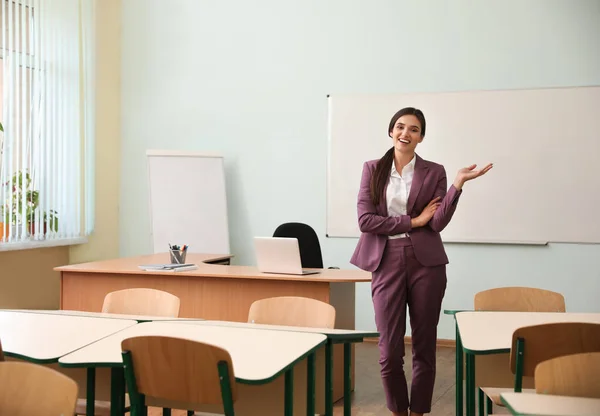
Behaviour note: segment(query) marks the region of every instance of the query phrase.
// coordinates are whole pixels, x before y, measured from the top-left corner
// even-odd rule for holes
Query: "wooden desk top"
[[[186,263],[196,263],[199,269],[181,272],[155,271],[145,271],[138,268],[139,265],[148,264],[162,264],[170,262],[168,253],[157,254],[92,262],[57,267],[53,269],[60,272],[101,273],[159,275],[184,275],[188,277],[205,277],[274,280],[297,280],[315,282],[371,282],[371,273],[356,269],[324,269],[318,274],[300,276],[300,275],[261,273],[255,266],[244,266],[208,264],[206,262],[226,259],[232,257],[228,255],[219,255],[188,253],[186,257]]]
[[[548,313],[538,312],[459,312],[455,315],[464,350],[473,353],[510,352],[513,332],[520,327],[549,323],[564,322],[579,322],[600,323],[600,313],[570,313],[552,312]]]
[[[51,314],[0,311],[0,339],[4,352],[9,355],[38,363],[45,363],[56,362],[58,358],[107,336],[137,324],[135,320],[97,318]]]
[[[228,350],[232,359],[236,379],[249,383],[265,383],[276,377],[301,358],[321,345],[326,341],[326,337],[321,334],[281,331],[255,330],[257,329],[201,325],[184,325],[180,323],[163,321],[155,322],[141,323],[114,334],[64,357],[60,358],[59,363],[66,367],[107,366],[122,365],[121,344],[123,339],[137,336],[150,335],[169,336],[209,343]]]
[[[379,333],[375,331],[346,329],[337,329],[323,328],[270,325],[240,322],[209,320],[194,320],[190,319],[183,321],[171,321],[175,323],[197,325],[222,326],[242,328],[272,330],[323,334],[334,340],[353,340],[374,337],[378,337]]]
[[[23,309],[19,310],[15,309],[16,310],[5,310],[5,311],[29,313],[48,314],[61,315],[78,316],[102,318],[134,320],[138,322],[163,321],[173,321],[177,319],[184,320],[192,320],[197,321],[202,319],[198,318],[177,318],[160,316],[138,315],[134,315],[111,313],[93,312],[70,310],[49,310]]]
[[[501,398],[513,415],[532,416],[585,416],[600,415],[600,399],[559,396],[528,393],[512,393],[502,393]]]

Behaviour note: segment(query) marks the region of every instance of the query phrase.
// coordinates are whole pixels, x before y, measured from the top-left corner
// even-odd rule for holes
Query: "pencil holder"
[[[186,255],[186,251],[176,250],[171,249],[170,252],[170,260],[172,264],[185,264]]]

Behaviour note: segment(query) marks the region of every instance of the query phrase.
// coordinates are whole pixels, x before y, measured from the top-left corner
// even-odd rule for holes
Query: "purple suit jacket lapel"
[[[409,216],[412,211],[417,198],[428,172],[429,168],[424,160],[417,155],[416,154],[415,168],[409,196],[407,203],[407,212]]]

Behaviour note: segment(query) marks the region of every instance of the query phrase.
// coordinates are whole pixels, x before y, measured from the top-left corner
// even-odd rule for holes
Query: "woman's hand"
[[[440,197],[436,197],[425,207],[419,216],[411,219],[411,227],[413,228],[422,227],[426,225],[430,221],[440,204]]]
[[[464,184],[464,183],[468,181],[479,177],[483,175],[489,171],[493,166],[491,162],[483,168],[479,170],[474,170],[477,165],[475,164],[469,166],[461,169],[458,172],[455,180],[453,184],[459,191]]]

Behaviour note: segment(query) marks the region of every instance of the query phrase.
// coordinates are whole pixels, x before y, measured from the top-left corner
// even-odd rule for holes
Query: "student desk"
[[[246,322],[251,304],[258,299],[277,296],[300,296],[316,299],[333,305],[336,309],[336,328],[355,329],[355,283],[360,282],[371,282],[371,273],[359,270],[322,269],[320,274],[303,276],[260,273],[256,267],[208,264],[232,257],[228,255],[219,255],[188,253],[185,262],[198,264],[198,269],[184,272],[146,271],[137,268],[143,264],[169,263],[169,253],[157,254],[55,267],[61,274],[61,309],[100,312],[106,293],[118,290],[139,287],[153,288],[166,291],[180,298],[180,317]],[[334,402],[343,396],[343,345],[334,345]]]
[[[521,393],[501,393],[501,399],[513,415],[524,416],[595,416],[600,415],[600,399],[575,397],[557,396],[552,395]]]
[[[600,313],[570,313],[554,312],[550,313],[538,312],[456,312],[455,317],[458,332],[457,336],[462,342],[457,342],[457,349],[462,348],[465,354],[466,368],[466,416],[475,416],[475,355],[505,353],[510,352],[513,332],[520,327],[550,323],[563,322],[579,322],[600,323]],[[462,367],[457,364],[456,371],[462,371]],[[462,355],[462,351],[457,351],[457,356]]]
[[[327,341],[323,334],[282,331],[259,330],[248,328],[188,324],[181,322],[172,322],[162,321],[141,323],[112,335],[63,357],[59,361],[60,365],[66,367],[111,367],[123,369],[121,343],[123,339],[137,336],[150,335],[178,337],[213,344],[229,351],[233,364],[235,377],[238,384],[238,400],[236,404],[236,414],[256,414],[257,408],[240,408],[240,401],[244,400],[243,384],[267,384],[284,374],[285,409],[274,409],[273,414],[291,416],[293,409],[293,367],[304,358],[309,357],[309,368],[305,393],[307,414],[314,415],[314,352]],[[147,405],[187,409],[193,410],[195,406],[179,403],[169,403],[148,398]],[[124,401],[119,397],[111,396],[111,414],[122,414]],[[253,406],[265,404],[272,398],[263,394],[263,398],[253,397]],[[204,406],[195,410],[210,411],[221,411],[218,407]],[[110,388],[124,393],[124,387],[120,379],[121,385],[114,385]],[[269,414],[261,408],[259,412],[263,414]],[[252,390],[245,390],[250,395],[254,394]]]
[[[0,339],[4,351],[7,356],[24,360],[39,364],[49,364],[51,368],[61,357],[88,345],[100,339],[137,324],[135,320],[90,317],[8,311],[0,311]],[[88,414],[94,415],[93,407],[95,395],[95,370],[90,368],[87,372],[87,380],[86,387],[89,406],[87,410]],[[117,379],[124,376],[122,369],[111,373],[111,379]],[[80,395],[82,382],[77,380],[80,387]],[[111,396],[116,393],[112,391]]]
[[[351,370],[351,351],[350,347],[352,343],[362,342],[364,338],[379,337],[379,332],[369,331],[336,329],[271,325],[222,321],[179,321],[179,323],[202,325],[222,326],[244,328],[312,333],[319,333],[325,335],[327,339],[325,358],[324,408],[326,416],[333,416],[333,399],[332,394],[333,388],[332,372],[333,359],[332,361],[333,344],[344,344],[344,416],[351,416],[351,380],[350,376]],[[315,410],[322,415],[322,410],[318,403]],[[322,378],[317,375],[316,380],[317,386]],[[317,394],[317,402],[322,398]],[[319,366],[315,371],[319,373]]]
[[[47,314],[38,314],[1,310],[0,315],[0,339],[4,353],[8,356],[17,358],[40,364],[45,364],[57,362],[59,358],[71,352],[128,327],[135,325],[136,321],[123,319],[117,320],[113,319]]]

